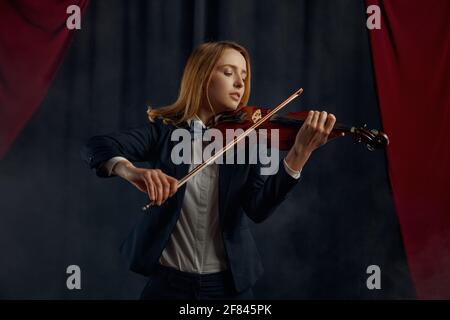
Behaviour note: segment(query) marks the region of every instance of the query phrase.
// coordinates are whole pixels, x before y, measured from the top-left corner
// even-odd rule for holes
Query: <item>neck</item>
[[[207,125],[214,115],[212,111],[208,108],[201,107],[197,112],[197,114],[196,114],[205,125]]]

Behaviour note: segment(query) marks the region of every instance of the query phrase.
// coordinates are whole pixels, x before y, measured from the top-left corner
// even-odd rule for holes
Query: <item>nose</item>
[[[238,88],[240,88],[244,86],[244,84],[243,80],[239,77],[237,77],[234,83],[234,86]]]

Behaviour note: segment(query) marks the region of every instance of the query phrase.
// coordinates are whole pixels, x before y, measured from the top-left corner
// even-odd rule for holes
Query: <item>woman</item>
[[[202,44],[193,51],[186,64],[177,101],[172,105],[148,111],[149,122],[144,126],[112,134],[92,137],[83,150],[84,158],[100,177],[120,176],[148,195],[149,201],[154,203],[150,213],[143,215],[121,248],[129,263],[130,269],[150,278],[141,295],[142,299],[253,299],[252,286],[264,270],[248,225],[248,218],[258,223],[266,219],[285,198],[298,181],[300,172],[313,151],[326,142],[336,120],[334,116],[325,112],[310,111],[305,123],[298,132],[293,146],[280,162],[279,170],[275,174],[264,177],[260,175],[260,164],[228,165],[211,164],[177,190],[177,182],[195,166],[186,164],[176,165],[171,160],[171,151],[174,146],[171,135],[177,128],[189,128],[196,124],[205,127],[215,115],[247,104],[250,94],[250,81],[251,77],[250,60],[246,49],[234,42],[222,41]],[[155,169],[137,168],[133,163],[147,161],[153,164]]]

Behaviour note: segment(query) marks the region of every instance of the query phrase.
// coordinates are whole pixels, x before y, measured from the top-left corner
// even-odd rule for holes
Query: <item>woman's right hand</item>
[[[130,161],[121,161],[114,166],[113,173],[123,178],[131,183],[142,192],[147,194],[151,202],[159,206],[163,203],[177,191],[178,180],[177,179],[166,174],[159,169],[136,168]]]

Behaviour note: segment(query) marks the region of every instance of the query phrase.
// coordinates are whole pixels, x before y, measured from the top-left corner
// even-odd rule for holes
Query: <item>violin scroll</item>
[[[389,139],[387,135],[383,132],[374,129],[368,130],[366,124],[362,125],[364,126],[358,128],[354,127],[351,128],[350,131],[353,135],[355,139],[355,143],[364,143],[369,151],[373,151],[376,149],[385,149],[389,143]]]

